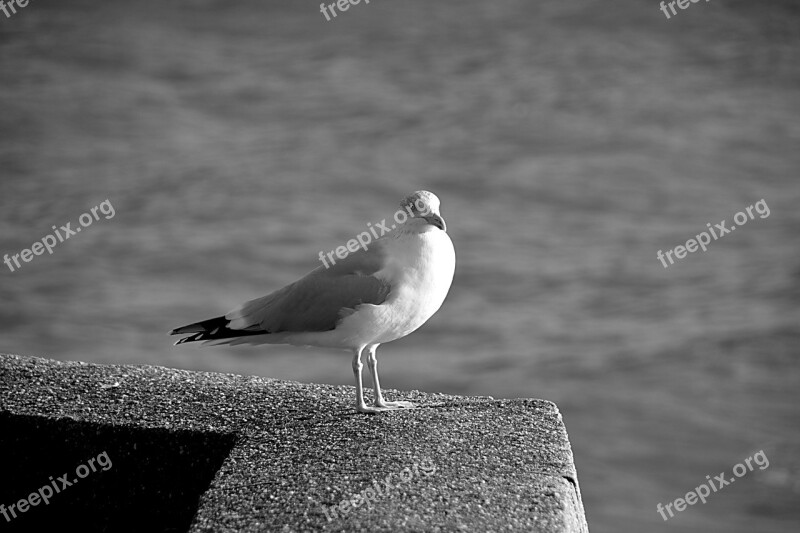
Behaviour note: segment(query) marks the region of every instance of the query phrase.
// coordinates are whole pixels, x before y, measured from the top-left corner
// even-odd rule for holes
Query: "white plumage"
[[[171,334],[192,334],[176,343],[201,341],[205,344],[284,344],[348,349],[353,352],[353,370],[356,383],[356,403],[358,412],[374,412],[391,409],[414,407],[408,402],[386,402],[381,394],[375,352],[378,345],[404,337],[424,324],[442,305],[452,282],[455,266],[455,252],[439,210],[439,198],[427,191],[417,191],[402,200],[401,209],[414,215],[404,223],[370,244],[367,250],[359,249],[327,268],[322,265],[299,280],[268,295],[245,303],[223,316],[177,328]],[[364,404],[361,355],[366,353],[375,391],[375,402],[372,407]]]

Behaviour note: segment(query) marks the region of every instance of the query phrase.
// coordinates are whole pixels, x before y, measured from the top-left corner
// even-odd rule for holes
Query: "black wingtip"
[[[185,343],[192,342],[200,340],[203,340],[204,333],[197,333],[197,334],[180,339],[173,344],[175,346]]]
[[[246,330],[234,330],[227,328],[231,321],[222,316],[191,324],[171,330],[169,335],[182,334],[191,334],[179,340],[174,343],[175,346],[186,343],[192,342],[223,339],[254,335],[261,335],[270,333],[262,330],[258,331]]]

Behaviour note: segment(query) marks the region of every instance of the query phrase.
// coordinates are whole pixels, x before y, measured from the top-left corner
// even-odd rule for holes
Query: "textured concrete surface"
[[[80,523],[82,530],[219,531],[495,531],[588,532],[567,433],[555,403],[539,400],[498,400],[389,390],[386,397],[411,399],[421,408],[369,416],[355,413],[353,388],[289,382],[255,377],[194,372],[149,366],[114,366],[0,355],[0,452],[14,464],[0,493],[0,502],[7,506],[43,485],[105,451],[115,466],[92,473],[53,497],[50,505],[33,507],[7,522],[0,514],[0,529]]]

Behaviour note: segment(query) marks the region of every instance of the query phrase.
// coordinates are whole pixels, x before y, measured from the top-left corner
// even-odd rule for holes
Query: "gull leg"
[[[354,350],[354,357],[352,362],[352,366],[356,384],[356,395],[357,411],[363,413],[375,413],[383,411],[388,409],[375,405],[375,407],[366,405],[364,399],[362,377],[363,364],[361,361],[361,354],[365,346],[360,346]]]
[[[414,408],[415,406],[412,402],[402,401],[389,402],[384,400],[381,390],[379,380],[377,366],[376,350],[379,344],[374,344],[367,347],[368,351],[368,365],[372,376],[375,393],[375,407],[390,410],[408,408]]]

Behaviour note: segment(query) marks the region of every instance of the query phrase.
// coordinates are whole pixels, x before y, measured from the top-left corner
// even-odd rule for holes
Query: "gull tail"
[[[229,328],[230,320],[222,316],[202,321],[173,329],[169,334],[171,335],[192,334],[175,342],[174,345],[178,345],[191,342],[212,341],[216,341],[254,335],[264,335],[269,332],[262,330],[237,330]]]

